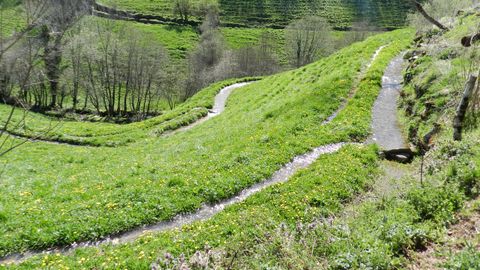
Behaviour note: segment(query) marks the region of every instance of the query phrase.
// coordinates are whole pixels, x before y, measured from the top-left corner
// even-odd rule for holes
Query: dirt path
[[[376,143],[384,150],[388,150],[404,148],[406,145],[400,129],[398,125],[397,114],[397,103],[402,87],[402,73],[404,60],[403,59],[403,55],[397,57],[391,62],[386,70],[382,79],[382,89],[373,107],[373,118],[372,123],[373,135],[370,142]]]
[[[37,252],[33,251],[20,254],[15,254],[0,259],[0,264],[13,263],[20,263],[31,257],[38,255],[57,254],[55,253],[67,254],[79,248],[86,247],[96,247],[100,245],[107,244],[115,245],[134,241],[144,234],[158,232],[180,227],[193,222],[206,220],[223,210],[227,206],[243,201],[254,194],[272,185],[285,182],[300,169],[306,168],[314,162],[322,155],[338,152],[346,143],[337,143],[317,147],[305,154],[297,156],[290,162],[286,164],[276,172],[271,177],[244,190],[234,197],[212,205],[205,205],[195,212],[190,214],[180,215],[169,221],[160,222],[156,224],[145,226],[98,241],[91,241],[75,244],[68,247],[58,248]],[[208,116],[190,125],[176,131],[178,132],[190,129],[218,115],[224,111],[227,98],[233,90],[247,85],[249,83],[241,83],[232,85],[221,90],[215,99],[215,105]],[[369,68],[380,52],[383,47],[377,50],[366,68]],[[334,114],[338,114],[338,110]]]

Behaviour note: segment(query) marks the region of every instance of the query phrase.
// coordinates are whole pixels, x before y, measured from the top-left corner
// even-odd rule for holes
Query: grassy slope
[[[456,18],[457,24],[453,29],[442,35],[435,34],[431,37],[423,37],[428,44],[418,49],[426,54],[413,61],[413,67],[406,73],[413,78],[410,83],[405,89],[405,94],[401,105],[406,112],[402,116],[404,120],[406,132],[412,137],[417,132],[420,136],[431,130],[435,123],[442,127],[442,132],[437,139],[437,144],[433,150],[427,157],[427,176],[438,186],[436,194],[440,194],[444,186],[452,185],[461,198],[461,207],[466,199],[478,198],[480,187],[480,130],[474,125],[464,131],[464,137],[462,142],[452,142],[452,123],[458,103],[463,93],[463,86],[469,73],[477,73],[479,57],[474,53],[478,48],[466,49],[460,45],[459,41],[462,37],[478,31],[478,10],[476,15]],[[479,252],[467,244],[462,252],[454,251],[460,247],[456,245],[453,250],[442,250],[443,236],[448,225],[457,222],[452,212],[441,219],[437,229],[441,231],[433,238],[442,253],[433,255],[441,258],[435,267],[449,269],[475,269],[478,265]],[[437,195],[436,204],[444,204],[437,208],[444,211],[451,195],[441,198]],[[467,114],[467,123],[471,116]],[[427,108],[426,104],[430,104]]]
[[[144,33],[150,35],[167,48],[174,59],[184,59],[189,51],[195,48],[198,41],[199,35],[197,30],[191,26],[169,25],[149,25],[138,23],[130,23],[133,25]],[[285,53],[284,31],[280,29],[258,28],[251,29],[245,28],[238,28],[222,27],[221,32],[223,35],[227,46],[231,48],[236,49],[249,46],[256,45],[260,37],[264,32],[269,33],[273,40],[274,50],[282,62],[285,62],[286,58]]]
[[[412,252],[424,249],[429,241],[437,241],[448,225],[456,222],[455,213],[460,210],[465,201],[479,194],[480,158],[479,129],[467,130],[463,142],[451,142],[451,121],[455,102],[445,104],[444,97],[446,87],[457,101],[462,92],[462,87],[455,87],[461,74],[457,71],[465,67],[464,48],[452,46],[456,53],[450,54],[452,47],[448,47],[449,53],[445,53],[446,44],[455,44],[461,36],[470,32],[479,20],[470,17],[460,26],[440,37],[435,37],[426,48],[427,56],[421,57],[413,71],[415,75],[413,83],[425,91],[423,98],[415,98],[416,93],[407,86],[404,98],[414,100],[413,114],[407,116],[408,121],[419,123],[419,116],[424,115],[420,130],[422,134],[435,122],[443,124],[444,131],[435,140],[436,146],[426,157],[426,176],[423,187],[416,178],[400,179],[403,183],[391,194],[379,193],[379,198],[359,203],[353,215],[342,216],[331,221],[310,221],[321,216],[337,212],[341,204],[373,181],[376,163],[373,149],[344,149],[339,153],[322,157],[310,168],[299,173],[286,184],[278,185],[256,195],[241,204],[229,208],[209,221],[187,226],[180,231],[147,236],[135,243],[117,247],[81,250],[68,257],[47,256],[23,265],[24,268],[45,264],[56,266],[67,265],[71,267],[111,267],[146,268],[157,258],[163,258],[163,252],[168,251],[176,255],[185,252],[188,256],[206,244],[231,253],[222,266],[227,267],[233,262],[234,269],[263,269],[267,268],[284,269],[326,268],[331,269],[398,269],[406,266]],[[479,252],[467,246],[464,251],[454,255],[444,267],[451,269],[474,269],[478,264]],[[381,55],[380,60],[372,67],[379,71],[388,63],[386,55]],[[432,101],[436,106],[433,111],[426,114],[423,105],[427,101]],[[417,159],[409,169],[416,169],[420,165]],[[287,229],[282,229],[281,223],[287,224]],[[376,89],[371,85],[362,89]],[[303,221],[303,227],[295,224]]]
[[[70,256],[48,256],[36,258],[23,264],[19,268],[44,267],[62,268],[66,267],[83,268],[128,268],[133,269],[146,268],[166,251],[178,254],[185,252],[189,254],[207,244],[218,247],[251,245],[266,232],[284,222],[289,226],[294,226],[296,222],[311,220],[319,215],[325,215],[339,211],[343,203],[369,185],[377,171],[375,148],[349,146],[338,153],[324,156],[315,162],[311,167],[296,174],[289,182],[271,187],[253,196],[242,203],[230,207],[210,220],[183,227],[180,231],[173,231],[146,236],[134,243],[115,247],[104,246],[101,251],[92,248],[79,250]],[[396,32],[397,41],[384,49],[360,84],[356,96],[332,124],[318,129],[314,134],[332,135],[333,127],[349,129],[354,126],[367,128],[355,136],[359,139],[369,133],[370,110],[380,87],[379,81],[386,66],[393,57],[408,44],[408,32]]]
[[[11,35],[14,31],[18,30],[22,27],[23,23],[22,17],[21,16],[21,12],[16,8],[5,8],[0,11],[0,18],[1,22],[0,24],[3,28],[0,28],[0,34],[6,36],[7,36]]]
[[[254,25],[273,26],[277,27],[286,25],[292,20],[307,15],[316,14],[328,18],[332,25],[338,28],[350,27],[354,21],[367,21],[376,26],[388,28],[397,28],[403,26],[406,14],[409,10],[408,3],[402,0],[387,0],[377,1],[371,0],[365,1],[343,0],[316,0],[312,1],[300,0],[218,0],[220,7],[223,22],[250,26]],[[173,18],[173,2],[165,0],[139,1],[140,0],[117,0],[115,1],[105,0],[104,3],[113,5],[113,3],[122,9],[136,11],[149,14],[157,14],[169,18]],[[192,1],[197,4],[200,1]],[[195,21],[199,18],[193,18]]]
[[[156,134],[190,123],[205,115],[209,104],[198,104],[194,102],[179,107],[172,111],[165,111],[163,115],[139,124],[121,125],[66,121],[59,121],[35,114],[30,114],[27,119],[27,125],[25,129],[9,130],[15,134],[29,137],[81,145],[100,146],[115,146],[124,145],[142,137],[149,136],[147,131]],[[124,25],[137,28],[143,33],[156,40],[167,48],[173,60],[181,63],[186,56],[187,52],[193,49],[198,40],[198,34],[194,28],[187,26],[149,25],[128,22]],[[246,46],[256,44],[263,33],[268,33],[274,40],[274,50],[282,63],[286,63],[285,44],[283,30],[279,30],[263,28],[222,28],[221,30],[229,47],[236,49]],[[336,40],[341,40],[347,33],[338,31],[334,33]],[[0,105],[0,112],[6,114],[9,110],[8,106]],[[46,133],[44,127],[55,127]],[[17,120],[21,117],[21,111],[17,111]],[[86,17],[91,21],[103,19]],[[15,9],[10,9],[6,11],[14,13]],[[9,17],[9,21],[13,22],[14,17]],[[224,86],[224,82],[218,85]],[[155,130],[151,129],[156,126]],[[81,129],[74,128],[81,127]]]
[[[395,41],[395,50],[404,47],[410,36],[411,31],[400,31],[377,36],[349,47],[321,61],[303,68],[270,77],[234,92],[223,114],[190,131],[166,138],[145,139],[126,147],[111,149],[80,148],[36,143],[21,148],[9,157],[1,185],[3,192],[0,203],[2,221],[0,228],[0,254],[34,248],[44,248],[54,245],[62,245],[85,239],[93,239],[140,225],[170,218],[179,213],[191,211],[197,208],[204,202],[212,202],[229,197],[248,186],[267,177],[294,156],[312,147],[334,142],[365,139],[369,132],[370,107],[374,100],[383,69],[374,70],[360,88],[368,94],[358,95],[351,101],[349,107],[336,119],[334,124],[326,126],[318,125],[339,106],[341,99],[347,96],[356,74],[380,46]],[[383,59],[384,66],[388,61]]]
[[[125,22],[125,25],[133,27],[139,30],[144,34],[159,42],[167,49],[172,59],[176,61],[184,59],[189,51],[195,48],[199,38],[199,33],[195,27],[178,25],[151,25],[132,22]],[[267,32],[274,38],[275,50],[281,61],[285,62],[286,58],[285,54],[283,30],[279,29],[260,28],[252,29],[223,27],[221,31],[224,36],[226,44],[230,47],[236,49],[255,44],[262,33]],[[6,36],[10,35],[13,31],[21,29],[24,21],[20,7],[10,7],[2,10],[3,17],[1,25],[4,28],[0,30]],[[88,17],[86,19],[92,21],[101,19]]]
[[[462,71],[472,62],[466,58],[472,52],[457,45],[459,38],[477,29],[478,17],[464,18],[463,23],[443,35],[434,35],[432,39],[424,38],[426,43],[417,49],[427,54],[415,60],[407,75],[413,75],[413,81],[405,87],[403,109],[411,112],[403,116],[407,133],[418,127],[419,135],[423,135],[433,127],[433,123],[442,124],[443,132],[435,138],[435,146],[426,156],[425,177],[423,186],[413,171],[413,177],[395,180],[395,191],[390,193],[380,192],[371,200],[355,202],[354,211],[328,222],[317,222],[314,229],[289,230],[285,232],[272,238],[262,237],[250,246],[240,252],[246,254],[237,259],[236,268],[275,266],[287,270],[291,264],[300,269],[305,266],[314,268],[320,266],[331,269],[403,269],[409,262],[414,252],[424,250],[430,241],[442,241],[442,236],[451,224],[457,222],[456,215],[466,201],[478,196],[480,188],[480,131],[477,127],[466,131],[462,142],[453,142],[451,124],[455,107],[462,93],[462,85],[457,82],[466,80]],[[444,265],[423,264],[423,268],[444,267],[448,269],[476,269],[480,255],[478,251],[468,245],[463,251],[456,254],[440,253],[435,255],[441,258],[440,262],[447,261]],[[420,165],[420,159],[407,168],[416,171]],[[424,104],[428,102],[433,103],[433,109],[425,110]],[[286,260],[281,257],[286,255],[292,259]],[[283,235],[292,234],[290,238]]]
[[[93,248],[80,250],[69,256],[49,256],[35,258],[21,265],[18,269],[26,269],[40,267],[49,267],[61,269],[65,267],[86,269],[95,268],[113,269],[117,268],[128,269],[147,269],[151,263],[162,257],[165,252],[170,252],[175,255],[182,253],[191,254],[196,250],[201,249],[206,244],[216,248],[230,246],[237,248],[247,245],[251,245],[253,240],[283,222],[291,226],[300,221],[307,221],[320,214],[328,214],[338,211],[340,205],[356,193],[368,186],[376,172],[376,157],[374,149],[347,147],[339,153],[323,156],[310,168],[299,173],[287,183],[269,188],[253,196],[246,201],[228,208],[207,222],[199,222],[186,226],[181,229],[143,237],[134,243],[116,247],[108,246],[102,248],[102,252]],[[346,160],[350,162],[341,162]]]
[[[170,111],[165,112],[163,115],[139,122],[123,125],[98,122],[61,121],[47,117],[41,114],[29,113],[24,119],[24,112],[16,109],[9,131],[19,136],[37,139],[61,142],[77,145],[102,146],[119,146],[134,142],[143,139],[160,135],[166,131],[175,129],[192,123],[208,114],[208,109],[212,108],[214,96],[223,88],[234,83],[239,82],[247,81],[252,79],[247,78],[243,79],[234,79],[216,83],[208,87],[195,96]],[[11,109],[11,106],[0,105],[0,112],[6,116]],[[21,123],[21,127],[17,129],[18,123]]]

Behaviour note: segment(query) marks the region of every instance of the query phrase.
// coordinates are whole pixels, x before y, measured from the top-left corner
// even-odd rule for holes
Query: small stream
[[[14,254],[0,259],[0,264],[13,263],[18,263],[37,255],[58,254],[67,254],[84,247],[95,247],[105,244],[117,245],[134,241],[144,234],[159,232],[181,227],[194,222],[207,220],[227,207],[240,202],[268,187],[276,184],[285,182],[300,169],[306,168],[316,161],[320,156],[337,152],[348,143],[336,143],[318,147],[305,154],[296,157],[277,171],[269,178],[250,187],[245,189],[235,196],[215,204],[208,204],[204,205],[194,213],[179,215],[169,221],[160,222],[156,224],[145,226],[98,241],[91,241],[73,244],[67,247],[50,249],[45,251],[32,251],[21,254]],[[396,121],[396,103],[401,85],[402,57],[398,57],[392,61],[385,73],[381,92],[373,110],[373,120],[372,125],[374,132],[373,140],[383,147],[395,147],[399,144],[403,144],[403,139]],[[250,83],[238,83],[222,89],[215,99],[215,106],[207,116],[190,125],[175,131],[176,132],[188,130],[218,115],[224,111],[227,98],[233,90],[244,86]],[[329,118],[333,120],[340,110],[338,110]],[[372,62],[380,52],[381,46],[372,59]]]
[[[228,86],[224,88],[216,95],[213,108],[209,111],[208,115],[189,125],[164,133],[163,135],[166,136],[172,135],[181,132],[183,132],[201,124],[210,119],[222,113],[225,109],[227,100],[230,95],[234,90],[248,85],[253,82],[245,82],[243,83],[238,83]]]
[[[340,112],[344,110],[347,105],[349,100],[355,95],[356,91],[356,86],[365,75],[365,74],[372,65],[375,60],[381,52],[386,46],[386,45],[378,48],[372,57],[369,62],[358,77],[354,87],[349,94],[349,96],[344,100],[336,111],[331,115],[322,123],[323,125],[328,124],[334,120],[338,115]]]
[[[373,110],[372,128],[373,132],[372,138],[370,140],[371,142],[376,143],[384,150],[388,150],[405,148],[406,146],[405,140],[399,127],[397,115],[397,104],[402,88],[402,82],[403,80],[402,73],[404,61],[403,54],[393,59],[387,68],[382,79],[382,89],[374,105]]]
[[[322,155],[338,152],[346,143],[336,143],[315,148],[310,152],[296,157],[290,162],[274,173],[272,177],[256,184],[244,190],[234,197],[227,199],[216,204],[204,205],[194,213],[190,214],[178,215],[174,219],[143,227],[119,234],[100,241],[91,241],[79,243],[75,243],[68,247],[51,249],[44,251],[31,251],[21,254],[14,254],[0,259],[0,264],[16,263],[20,263],[27,259],[37,255],[60,254],[67,254],[79,248],[91,247],[95,247],[106,244],[117,245],[134,241],[144,234],[164,231],[182,227],[183,225],[190,224],[194,222],[207,220],[227,207],[234,204],[241,202],[264,189],[273,185],[286,182],[289,178],[299,170],[309,166]]]

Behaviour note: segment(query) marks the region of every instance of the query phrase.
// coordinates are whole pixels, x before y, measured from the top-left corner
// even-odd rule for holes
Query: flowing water
[[[237,83],[224,88],[216,95],[214,104],[213,108],[209,111],[208,115],[189,125],[179,128],[175,130],[163,133],[165,136],[174,134],[188,130],[203,123],[208,120],[220,114],[224,111],[226,106],[226,102],[231,93],[236,89],[243,87],[252,83],[253,82],[246,82],[242,83]]]
[[[282,167],[269,178],[250,187],[245,189],[235,196],[215,204],[204,205],[194,213],[179,215],[169,221],[160,222],[156,224],[145,226],[98,241],[91,241],[74,244],[68,247],[56,248],[44,251],[32,251],[21,254],[15,254],[0,259],[0,264],[9,263],[19,263],[33,256],[59,253],[64,254],[69,253],[79,248],[86,247],[95,247],[104,244],[110,244],[115,245],[134,241],[145,234],[151,233],[160,232],[180,227],[184,225],[199,221],[207,220],[224,209],[229,206],[243,201],[249,197],[270,186],[288,181],[290,177],[300,170],[309,166],[322,155],[338,152],[346,143],[337,143],[318,147],[307,153],[296,157],[290,162]],[[396,123],[396,101],[398,97],[398,92],[401,88],[401,78],[402,58],[395,58],[389,66],[383,78],[383,86],[373,111],[373,115],[374,140],[382,144],[390,143],[395,146],[396,143],[403,143],[403,139]],[[224,111],[227,98],[233,90],[247,85],[249,83],[241,83],[232,85],[221,90],[215,99],[215,105],[208,116],[196,122],[177,131],[185,131],[218,115]],[[383,47],[376,51],[376,55],[372,59],[372,62],[380,52]],[[338,114],[338,110],[331,116],[332,120]],[[392,133],[395,137],[389,140],[389,137]],[[388,128],[387,132],[382,131],[383,128]],[[384,123],[384,121],[393,121],[394,122]]]
[[[329,123],[333,121],[343,109],[347,106],[348,102],[355,94],[357,89],[355,87],[357,86],[354,86],[347,99],[345,99],[336,111],[325,120],[322,124],[324,125]],[[359,75],[355,84],[358,84],[362,78],[371,66],[380,53],[386,46],[380,46],[376,51],[365,68],[364,68],[362,73],[361,71],[360,77]]]
[[[402,73],[404,60],[403,59],[403,55],[401,55],[392,60],[386,70],[382,79],[382,89],[373,107],[373,116],[372,123],[373,135],[370,140],[374,143],[376,143],[384,150],[388,150],[405,148],[405,142],[398,124],[397,115],[397,104],[401,89],[402,89]]]
[[[181,227],[184,225],[199,221],[207,220],[224,209],[229,206],[243,201],[254,194],[272,185],[285,182],[296,172],[300,169],[306,168],[322,155],[337,152],[346,144],[344,143],[339,143],[322,146],[314,149],[309,153],[295,157],[293,160],[274,173],[272,177],[256,184],[244,190],[237,195],[231,198],[215,204],[205,205],[194,213],[190,214],[179,215],[170,221],[166,221],[132,230],[100,241],[91,241],[74,244],[68,247],[52,249],[38,252],[32,251],[21,254],[14,254],[0,259],[0,264],[11,263],[19,263],[35,255],[43,255],[60,253],[63,254],[69,253],[79,248],[88,247],[95,247],[104,244],[116,245],[133,241],[145,234],[159,232]]]

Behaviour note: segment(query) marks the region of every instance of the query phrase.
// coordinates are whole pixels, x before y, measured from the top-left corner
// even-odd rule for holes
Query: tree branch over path
[[[439,22],[428,14],[423,7],[421,3],[415,0],[411,0],[413,4],[419,13],[427,20],[442,30],[448,30],[448,28]]]

